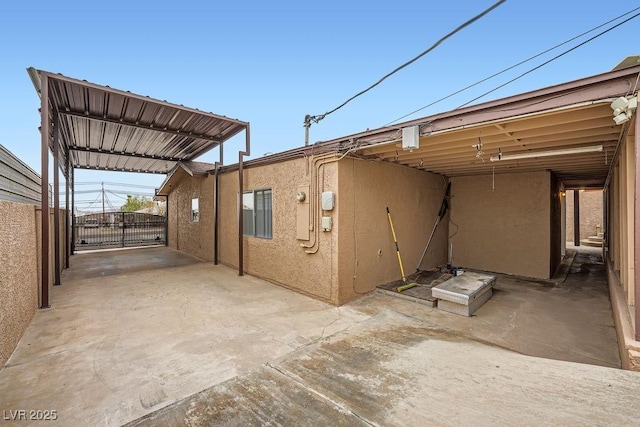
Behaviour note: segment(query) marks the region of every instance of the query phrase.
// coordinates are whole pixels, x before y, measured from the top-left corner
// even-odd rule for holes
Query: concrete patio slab
[[[448,313],[385,295],[371,294],[353,302],[347,306],[369,315],[375,315],[386,309],[397,311],[459,332],[467,336],[527,355],[611,367],[620,368],[621,364],[604,265],[596,252],[578,252],[571,267],[571,271],[564,283],[556,284],[545,281],[534,281],[498,274],[492,297],[469,318]]]
[[[272,409],[275,421],[295,412],[296,402],[309,406],[310,413],[330,413],[326,405],[345,409],[332,422],[358,425],[366,412],[351,402],[327,403],[322,384],[313,385],[307,363],[331,361],[331,375],[358,378],[351,363],[359,362],[362,370],[386,354],[394,356],[385,362],[402,366],[403,371],[389,371],[390,378],[394,375],[431,379],[432,364],[471,363],[462,355],[486,354],[486,361],[496,358],[513,367],[507,374],[513,383],[499,383],[515,392],[537,380],[527,374],[529,365],[538,361],[523,354],[567,361],[620,367],[606,283],[600,283],[598,260],[585,259],[572,266],[567,282],[560,286],[499,275],[494,296],[469,319],[384,294],[370,294],[339,309],[250,276],[238,277],[235,270],[202,262],[165,247],[100,254],[100,261],[111,274],[102,274],[83,254],[73,258],[73,267],[63,275],[64,284],[53,289],[51,310],[39,310],[7,364],[0,372],[0,409],[10,416],[10,410],[56,410],[58,419],[47,425],[122,425],[209,389],[213,393],[260,389],[280,394]],[[627,374],[586,365],[552,362],[546,381],[556,382],[555,389],[563,388],[563,370],[570,377],[597,375],[606,378],[638,379],[637,373]],[[432,405],[423,399],[422,403],[399,381],[398,396],[408,397],[388,408],[382,399],[383,411],[369,416],[377,421],[391,410],[426,411]],[[478,389],[491,386],[494,367],[480,365],[480,372],[465,371],[464,379],[450,378],[440,386],[443,400],[451,381],[479,381]],[[248,396],[232,415],[259,425],[264,418],[250,418],[261,402]],[[410,348],[389,338],[403,329],[423,331],[406,340],[416,344]],[[348,393],[361,394],[358,381],[376,393],[376,376],[358,379]],[[318,342],[343,330],[345,334],[329,348]],[[170,268],[148,269],[163,258],[178,264]],[[541,385],[528,391],[534,395],[548,391]],[[351,383],[336,380],[331,387],[345,387]],[[323,360],[320,349],[336,353]],[[584,383],[597,391],[599,383]]]
[[[456,332],[394,312],[386,311],[368,320],[294,352],[247,375],[216,386],[132,423],[129,427],[154,426],[198,426],[275,425],[279,426],[354,425],[416,426],[435,425],[449,426],[470,425],[486,426],[591,425],[635,426],[640,418],[637,400],[640,396],[638,373],[581,364],[529,357],[470,339]]]
[[[54,289],[51,309],[38,312],[9,360],[0,373],[0,410],[27,409],[57,410],[57,425],[117,426],[180,399],[234,377],[368,317],[352,310],[343,310],[248,276],[240,277],[230,268],[203,263],[183,266],[65,281],[64,285]]]

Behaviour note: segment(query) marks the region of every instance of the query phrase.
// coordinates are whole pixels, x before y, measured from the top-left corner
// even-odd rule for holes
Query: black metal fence
[[[167,222],[165,216],[144,213],[128,212],[114,212],[110,213],[94,213],[74,217],[74,245],[76,251],[112,248],[157,245],[165,245],[167,241]]]

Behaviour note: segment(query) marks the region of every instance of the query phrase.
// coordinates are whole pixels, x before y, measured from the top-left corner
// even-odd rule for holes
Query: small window
[[[193,198],[191,204],[191,221],[194,222],[198,222],[199,220],[199,199],[197,198]]]
[[[243,231],[244,235],[270,239],[272,238],[272,189],[263,189],[243,193]]]

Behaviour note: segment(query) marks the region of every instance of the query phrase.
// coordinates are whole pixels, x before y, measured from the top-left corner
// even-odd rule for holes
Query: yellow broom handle
[[[406,282],[406,279],[404,271],[400,253],[395,231],[391,217],[391,215],[388,207],[386,208],[387,212],[388,218],[392,232],[393,237],[396,248],[396,251],[399,264],[401,272],[403,282]]]

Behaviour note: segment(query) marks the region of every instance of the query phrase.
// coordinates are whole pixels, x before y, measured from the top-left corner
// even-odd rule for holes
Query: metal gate
[[[76,251],[112,248],[157,245],[165,245],[167,241],[167,222],[165,216],[144,213],[130,212],[112,212],[110,213],[93,213],[74,217],[74,247]]]

